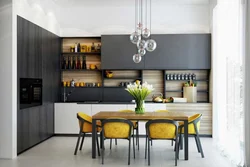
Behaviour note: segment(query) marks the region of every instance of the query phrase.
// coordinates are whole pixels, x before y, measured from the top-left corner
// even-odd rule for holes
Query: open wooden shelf
[[[203,82],[208,82],[210,80],[204,79],[200,79],[198,80],[191,80],[194,82],[200,82],[205,81]],[[173,81],[179,82],[183,81],[184,82],[191,81],[189,80],[166,80],[166,82],[170,81],[174,82]]]
[[[90,69],[61,69],[61,71],[103,71],[99,69],[92,69],[94,70]]]
[[[121,77],[108,78],[104,77],[104,79],[113,79],[124,80],[122,79],[127,80],[138,80],[136,79],[140,80],[143,78],[140,77],[131,77],[125,78],[127,77],[121,78],[123,77],[119,78]]]
[[[66,55],[101,55],[101,52],[64,52],[61,54]]]
[[[204,90],[197,90],[197,93],[208,93],[210,91]],[[166,90],[166,92],[184,92],[181,90]]]

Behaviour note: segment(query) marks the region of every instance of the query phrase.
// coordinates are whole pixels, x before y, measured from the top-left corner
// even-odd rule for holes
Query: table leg
[[[97,138],[96,133],[96,121],[94,118],[92,121],[92,158],[95,159],[96,157],[96,136]]]
[[[185,120],[184,123],[184,141],[185,143],[184,148],[185,156],[185,160],[188,160],[188,120]]]

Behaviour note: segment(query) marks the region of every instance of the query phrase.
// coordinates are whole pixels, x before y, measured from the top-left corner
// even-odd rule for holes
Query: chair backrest
[[[157,110],[154,112],[170,112],[167,110]]]
[[[132,131],[133,123],[129,120],[121,118],[110,118],[112,119],[107,119],[102,121],[102,126],[103,134],[105,138],[120,138],[129,139],[131,135]]]
[[[195,127],[195,126],[197,127],[197,131],[199,132],[200,126],[200,121],[202,117],[202,114],[196,114],[192,116],[188,119],[189,126],[188,129],[188,133],[191,134],[196,134]]]
[[[155,120],[151,120],[146,123],[146,129],[148,137],[152,139],[172,139],[176,138],[176,137],[178,133],[178,125],[176,121],[167,119],[157,119]]]
[[[92,132],[92,117],[82,112],[78,112],[77,115],[77,117],[79,121],[79,126],[80,130],[82,127],[82,132]]]

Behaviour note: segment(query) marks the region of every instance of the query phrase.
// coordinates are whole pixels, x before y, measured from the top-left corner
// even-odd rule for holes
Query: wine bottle
[[[71,62],[71,57],[69,57],[68,60],[68,69],[72,69]]]
[[[84,55],[83,60],[83,69],[86,69],[86,57]]]
[[[76,69],[76,65],[75,56],[73,59],[72,69]]]
[[[78,43],[77,46],[77,50],[79,53],[81,48],[80,47],[80,43]]]
[[[66,57],[64,55],[63,60],[62,67],[63,69],[67,69],[66,62]]]

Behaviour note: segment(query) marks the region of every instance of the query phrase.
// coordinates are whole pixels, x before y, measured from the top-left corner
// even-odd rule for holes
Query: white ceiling
[[[26,0],[32,6],[37,4],[42,7],[45,13],[53,13],[60,26],[61,36],[94,36],[102,34],[112,33],[116,34],[123,33],[129,33],[133,31],[134,25],[134,0]],[[207,31],[209,24],[209,0],[152,0],[152,31],[154,28],[156,33],[165,33],[183,29],[191,30],[195,32],[198,31]]]

